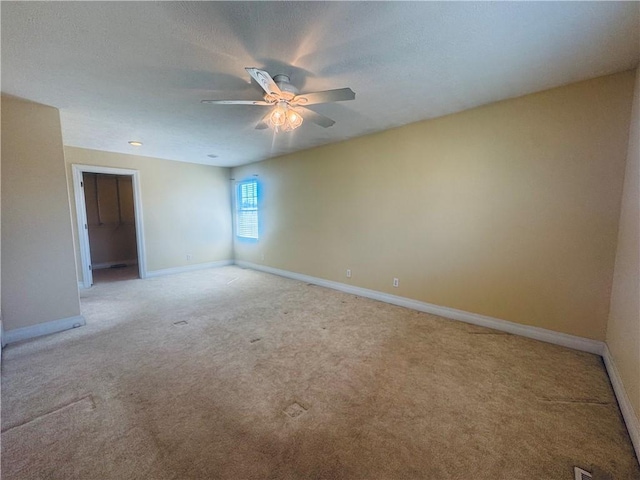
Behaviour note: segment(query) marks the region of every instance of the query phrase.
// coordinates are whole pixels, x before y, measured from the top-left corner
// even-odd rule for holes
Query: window
[[[256,180],[241,182],[237,184],[236,211],[236,235],[241,238],[258,239],[258,186]]]

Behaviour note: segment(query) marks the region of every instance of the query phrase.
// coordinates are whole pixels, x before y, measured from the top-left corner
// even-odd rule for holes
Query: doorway
[[[78,221],[78,232],[81,256],[83,279],[82,285],[87,289],[95,283],[108,282],[136,278],[144,278],[146,274],[142,228],[141,207],[138,172],[133,170],[77,165],[73,165],[74,188]]]

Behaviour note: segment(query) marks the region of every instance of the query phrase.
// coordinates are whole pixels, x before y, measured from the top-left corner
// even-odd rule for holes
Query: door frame
[[[79,242],[82,274],[83,278],[82,285],[86,288],[90,288],[93,283],[90,248],[87,219],[86,204],[83,180],[83,172],[91,173],[132,176],[135,224],[139,278],[147,278],[145,242],[144,237],[142,204],[139,174],[138,170],[99,166],[76,164],[72,164],[73,182],[76,210],[78,238]]]

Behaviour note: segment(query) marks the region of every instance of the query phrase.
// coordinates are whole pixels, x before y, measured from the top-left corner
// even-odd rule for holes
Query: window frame
[[[260,236],[259,205],[259,185],[257,179],[249,179],[236,182],[234,200],[235,198],[235,236],[239,239],[246,241],[258,241]],[[241,225],[242,218],[246,212],[255,212],[255,226],[253,229],[251,225]],[[243,186],[253,185],[253,195],[243,195]],[[247,235],[247,230],[252,230]],[[251,206],[245,206],[248,202]]]

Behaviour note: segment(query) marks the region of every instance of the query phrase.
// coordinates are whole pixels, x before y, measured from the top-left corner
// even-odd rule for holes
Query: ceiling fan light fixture
[[[303,122],[303,117],[298,113],[291,109],[287,112],[287,118],[288,122],[291,126],[291,130],[299,127]]]
[[[285,107],[278,106],[272,113],[269,118],[268,125],[277,132],[286,132],[291,131],[297,128],[302,124],[303,120],[302,116],[287,105],[283,106]]]
[[[280,101],[268,117],[267,124],[277,132],[284,132],[291,131],[297,128],[302,124],[303,120],[302,116],[292,108],[290,106],[286,101]]]
[[[286,106],[278,105],[273,111],[270,116],[269,119],[270,126],[273,128],[276,127],[280,127],[286,123],[287,119],[287,115]]]

